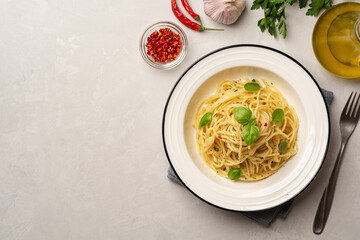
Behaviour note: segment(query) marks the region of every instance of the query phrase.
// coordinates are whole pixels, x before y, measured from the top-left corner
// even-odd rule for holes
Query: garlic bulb
[[[204,10],[207,16],[208,16],[218,23],[227,24],[232,24],[238,19],[245,7],[245,0],[203,0],[204,4]]]

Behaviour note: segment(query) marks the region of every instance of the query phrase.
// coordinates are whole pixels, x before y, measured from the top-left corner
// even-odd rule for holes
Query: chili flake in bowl
[[[149,65],[155,68],[160,69],[170,69],[176,66],[185,58],[187,50],[187,38],[184,31],[177,25],[173,23],[169,22],[160,22],[153,25],[146,29],[140,41],[140,51],[143,58]]]

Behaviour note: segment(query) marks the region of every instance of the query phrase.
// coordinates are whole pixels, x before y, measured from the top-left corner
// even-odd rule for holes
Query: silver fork
[[[352,99],[353,92],[352,92],[341,114],[340,120],[341,142],[341,146],[332,172],[328,183],[325,189],[318,207],[316,215],[314,220],[313,227],[313,232],[316,234],[321,234],[324,228],[329,215],[334,195],[337,180],[340,168],[341,162],[345,147],[357,124],[359,120],[360,116],[360,103],[359,105],[360,93],[355,103],[357,93],[355,92],[354,96]]]
[[[326,222],[329,216],[330,211],[332,202],[334,198],[335,189],[336,183],[339,173],[341,162],[345,147],[359,120],[360,116],[360,103],[359,105],[360,93],[355,104],[356,95],[356,91],[352,99],[353,92],[352,92],[341,114],[340,119],[341,144],[339,153],[336,159],[334,168],[332,172],[328,183],[323,194],[317,210],[316,215],[314,220],[313,231],[317,234],[321,234],[325,227]]]

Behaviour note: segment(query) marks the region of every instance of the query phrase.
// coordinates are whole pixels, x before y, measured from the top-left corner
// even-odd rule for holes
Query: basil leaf
[[[260,90],[260,85],[258,83],[250,82],[248,84],[247,82],[244,86],[245,90],[250,91],[256,91]]]
[[[284,111],[282,109],[278,108],[277,110],[276,108],[272,114],[272,120],[277,123],[281,123],[284,119]]]
[[[245,127],[244,125],[242,132],[242,136],[245,142],[249,147],[251,145],[258,139],[259,135],[259,130],[257,126],[251,125],[246,125]]]
[[[209,112],[205,113],[203,117],[201,119],[199,124],[199,128],[205,127],[212,119],[213,113]]]
[[[234,114],[235,120],[239,123],[244,125],[248,123],[249,123],[250,120],[252,116],[252,113],[250,109],[245,107],[236,107],[233,112]]]
[[[250,120],[248,124],[251,125],[255,125],[256,121],[256,118],[254,118]]]
[[[284,141],[281,141],[278,147],[278,149],[280,153],[284,153],[288,145],[288,141],[286,140],[282,140]]]
[[[235,168],[231,169],[228,173],[228,175],[229,179],[234,180],[236,180],[240,178],[241,174],[241,168]]]

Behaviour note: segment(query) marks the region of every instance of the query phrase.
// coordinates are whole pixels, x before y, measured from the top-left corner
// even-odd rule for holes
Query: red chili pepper
[[[264,125],[266,128],[267,124],[267,123],[265,123]]]
[[[202,24],[202,23],[199,15],[193,11],[188,2],[186,1],[188,0],[181,0],[182,3],[185,9],[194,19],[200,23],[201,26]]]
[[[171,0],[172,10],[174,14],[178,19],[178,20],[186,26],[196,31],[213,30],[219,31],[223,31],[223,29],[216,29],[206,28],[201,25],[200,25],[197,23],[193,22],[189,19],[181,12],[176,3],[176,0]]]
[[[219,135],[219,139],[222,139],[221,135],[220,137]]]

